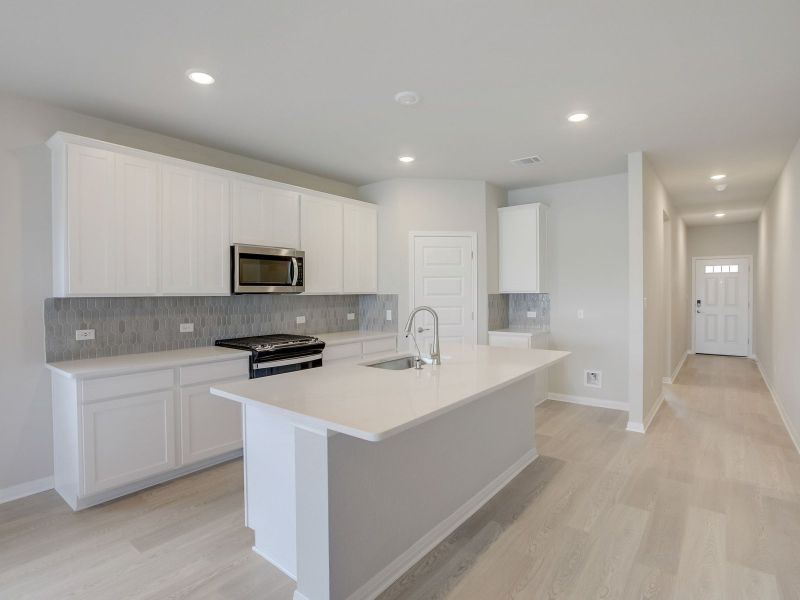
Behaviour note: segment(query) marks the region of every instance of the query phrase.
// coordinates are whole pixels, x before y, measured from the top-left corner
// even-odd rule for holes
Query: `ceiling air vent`
[[[537,155],[530,156],[513,159],[510,161],[513,165],[518,166],[529,166],[537,164],[542,162],[542,158]]]

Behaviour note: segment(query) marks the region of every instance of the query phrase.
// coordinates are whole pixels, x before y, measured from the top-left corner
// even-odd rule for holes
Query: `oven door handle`
[[[299,271],[297,258],[293,257],[291,259],[291,266],[290,273],[292,273],[291,280],[291,285],[296,286],[298,281]]]
[[[318,353],[316,354],[303,356],[280,360],[257,363],[253,364],[253,369],[257,370],[269,368],[299,364],[310,362],[320,359],[322,359],[322,353]]]

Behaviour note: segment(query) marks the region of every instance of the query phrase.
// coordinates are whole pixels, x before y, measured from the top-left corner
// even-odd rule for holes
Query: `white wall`
[[[487,194],[487,183],[475,180],[416,179],[396,179],[376,183],[361,187],[358,192],[361,199],[380,205],[379,222],[379,294],[398,294],[398,329],[402,328],[411,309],[409,295],[409,232],[414,231],[461,231],[477,233],[478,287],[478,343],[486,343],[488,324],[487,306],[488,302],[487,282],[491,279],[496,282],[496,263],[490,267],[487,262],[487,207],[497,201],[497,193]]]
[[[761,365],[763,373],[772,390],[796,445],[800,451],[800,372],[797,365],[800,352],[800,320],[797,307],[800,296],[800,203],[800,143],[798,143],[765,206],[758,224],[759,230],[758,258],[756,272],[756,325],[755,352]]]
[[[0,347],[0,373],[2,416],[0,420],[0,499],[29,482],[52,476],[52,432],[49,376],[44,366],[43,300],[51,295],[50,156],[44,142],[58,129],[194,161],[332,193],[355,197],[356,191],[353,186],[263,162],[227,153],[153,133],[93,118],[15,96],[0,94],[0,280],[4,285],[0,297],[0,322],[5,341]]]
[[[629,346],[631,379],[629,387],[630,401],[629,428],[643,431],[653,417],[662,389],[662,379],[670,376],[688,347],[688,315],[687,276],[680,270],[686,262],[686,227],[674,209],[667,192],[644,153],[637,152],[629,154],[629,210],[630,270],[629,274],[630,296]]]
[[[620,402],[628,402],[628,307],[627,174],[610,176],[509,191],[507,204],[514,205],[541,202],[550,206],[548,250],[549,288],[551,299],[551,337],[554,348],[572,351],[571,356],[549,370],[549,392]],[[583,386],[584,369],[600,369],[603,373],[603,388],[599,389]],[[577,309],[584,309],[585,319],[577,319]]]
[[[690,262],[693,257],[736,255],[749,255],[756,256],[758,249],[758,222],[752,222],[699,226],[695,226],[687,228],[687,252]]]

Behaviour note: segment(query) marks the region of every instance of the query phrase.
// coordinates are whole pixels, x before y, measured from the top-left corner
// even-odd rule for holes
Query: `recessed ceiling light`
[[[722,212],[719,212],[714,214],[714,217],[718,218],[722,218],[726,216],[726,213]]]
[[[189,79],[194,82],[201,85],[212,85],[215,81],[214,77],[207,73],[202,71],[191,69],[186,74]]]
[[[415,158],[413,156],[409,156],[405,155],[407,156],[399,156],[398,159],[401,162],[405,163],[409,163],[414,162]]]
[[[711,176],[710,175],[710,180],[715,181],[719,181],[723,180],[728,176],[725,174],[715,174]]]
[[[567,118],[567,120],[574,123],[582,122],[588,119],[589,115],[587,113],[579,112],[570,114]]]
[[[413,91],[403,91],[398,93],[394,96],[394,100],[398,103],[405,106],[411,106],[419,103],[420,99],[419,94]]]

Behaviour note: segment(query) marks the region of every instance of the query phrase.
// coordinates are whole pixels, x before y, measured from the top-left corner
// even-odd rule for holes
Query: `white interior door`
[[[476,285],[474,269],[474,238],[471,234],[441,235],[424,235],[414,234],[413,239],[413,290],[410,308],[425,304],[436,310],[439,316],[440,340],[443,349],[449,343],[476,344]],[[426,312],[416,315],[415,329],[422,326],[427,330],[416,336],[421,349],[426,353],[433,338],[433,318]]]
[[[747,356],[749,352],[750,318],[750,260],[744,256],[739,258],[695,259],[695,352],[699,353],[740,356]]]

